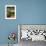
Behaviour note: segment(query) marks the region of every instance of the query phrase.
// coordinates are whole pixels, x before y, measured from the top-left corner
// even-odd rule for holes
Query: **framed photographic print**
[[[16,5],[5,5],[5,19],[16,19]]]

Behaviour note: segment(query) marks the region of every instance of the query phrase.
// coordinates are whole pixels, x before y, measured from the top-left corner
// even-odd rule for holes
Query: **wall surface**
[[[17,19],[15,20],[9,20],[5,19],[5,5],[16,5],[16,0],[0,0],[0,44],[7,44],[9,42],[8,38],[8,34],[11,32],[16,32],[17,35]],[[17,38],[15,42],[17,43]]]
[[[46,24],[46,0],[16,0],[17,4],[16,2],[17,6],[17,17],[18,19],[17,20],[19,24]]]
[[[4,44],[8,43],[8,39],[7,39],[9,32],[16,32],[17,35],[18,30],[17,29],[17,25],[20,24],[46,24],[46,0],[0,0],[0,45],[2,42],[2,44],[6,43]],[[6,20],[5,17],[5,5],[9,5],[7,4],[14,5],[16,4],[16,11],[17,15],[15,16],[17,16],[16,20]],[[17,44],[17,39],[16,42]]]

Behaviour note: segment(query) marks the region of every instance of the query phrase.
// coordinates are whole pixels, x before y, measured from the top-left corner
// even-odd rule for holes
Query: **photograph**
[[[16,19],[16,5],[5,5],[5,19]]]

